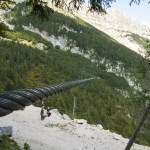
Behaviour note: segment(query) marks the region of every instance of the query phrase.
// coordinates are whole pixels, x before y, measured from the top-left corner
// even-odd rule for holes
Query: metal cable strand
[[[56,84],[48,86],[39,87],[26,89],[21,90],[11,91],[3,93],[0,94],[0,117],[7,115],[11,113],[16,110],[23,110],[25,106],[29,106],[30,105],[34,102],[39,100],[43,100],[58,93],[62,92],[66,90],[84,83],[93,79],[94,78],[89,78],[91,79],[78,80],[64,83]]]

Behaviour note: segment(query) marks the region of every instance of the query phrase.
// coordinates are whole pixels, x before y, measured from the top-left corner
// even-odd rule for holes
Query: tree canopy
[[[26,4],[31,6],[32,7],[31,14],[39,15],[41,17],[47,18],[48,14],[54,12],[53,9],[53,8],[48,7],[48,2],[46,2],[42,0],[27,0],[26,3]],[[79,10],[81,7],[86,1],[84,0],[72,0],[68,1],[62,0],[51,0],[51,4],[56,7],[58,8],[67,9],[68,11]],[[111,4],[118,1],[114,0],[88,0],[89,7],[89,11],[94,11],[100,13],[106,13],[106,8],[111,7]],[[15,0],[0,0],[0,9],[6,10],[10,9],[13,5],[17,5],[16,4]],[[129,2],[130,6],[132,3],[138,4],[142,1],[140,0],[130,0]],[[148,1],[148,5],[150,2],[150,1]]]
[[[99,13],[106,13],[106,8],[107,8],[111,7],[112,3],[117,2],[116,0],[86,0],[88,1],[82,0],[67,0],[69,1],[61,0],[51,0],[51,2],[52,6],[54,6],[58,8],[64,9],[68,11],[72,12],[76,10],[77,11],[81,8],[84,3],[88,2],[89,6],[89,11],[93,11]],[[27,6],[31,6],[31,14],[37,16],[43,20],[44,19],[48,19],[49,15],[49,14],[54,12],[53,8],[51,7],[48,7],[48,2],[46,2],[42,0],[27,0],[25,1]],[[8,10],[12,8],[13,8],[13,6],[17,5],[16,1],[14,0],[0,0],[0,9],[4,10]],[[134,3],[139,5],[141,1],[142,0],[129,0],[129,4],[131,7],[132,3]],[[148,5],[150,2],[149,0],[148,0]],[[0,31],[2,31],[1,28],[0,26]]]

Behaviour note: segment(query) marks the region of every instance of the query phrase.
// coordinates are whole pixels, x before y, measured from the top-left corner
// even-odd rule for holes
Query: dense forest
[[[86,118],[90,124],[102,124],[104,128],[120,134],[126,137],[130,137],[136,126],[140,117],[144,110],[146,98],[141,97],[141,93],[135,92],[133,88],[129,86],[128,82],[122,77],[118,76],[114,73],[107,72],[105,65],[102,64],[92,63],[90,59],[86,59],[78,54],[74,54],[69,50],[71,47],[78,46],[84,53],[88,53],[88,50],[93,49],[94,53],[92,57],[98,60],[104,58],[110,61],[114,66],[117,62],[121,62],[124,68],[125,72],[130,73],[132,76],[139,77],[139,66],[144,60],[142,57],[116,41],[104,33],[94,28],[90,25],[77,18],[71,18],[58,13],[57,12],[51,15],[50,20],[43,20],[43,22],[34,16],[28,16],[29,9],[24,9],[26,4],[22,3],[15,7],[14,10],[5,15],[11,24],[15,24],[15,29],[12,31],[7,31],[4,33],[4,37],[13,40],[0,40],[0,90],[1,92],[29,87],[48,85],[55,83],[65,82],[80,79],[95,77],[99,77],[88,83],[72,89],[50,98],[46,100],[46,107],[57,108],[61,113],[65,113],[72,117],[73,98],[76,97],[77,104],[75,114],[76,118]],[[30,23],[41,31],[46,31],[48,35],[61,36],[68,40],[68,50],[61,50],[59,46],[53,46],[52,43],[45,40],[38,34],[29,31],[25,31],[22,26],[23,25],[29,26]],[[150,145],[150,135],[142,136],[144,135],[139,135],[136,142],[148,145]],[[40,50],[33,46],[38,43],[42,43],[46,45],[45,50]],[[20,39],[33,43],[29,47],[29,45],[19,43]],[[150,126],[149,123],[142,128],[147,131]],[[64,25],[73,31],[69,31],[65,28],[59,28]],[[128,93],[128,97],[124,96],[121,91],[124,91]],[[24,15],[21,15],[23,9]]]
[[[62,36],[68,39],[68,41],[73,41],[72,43],[68,43],[70,47],[75,41],[75,45],[81,48],[85,53],[90,49],[94,49],[95,51],[95,55],[97,55],[97,57],[109,59],[112,63],[116,63],[116,61],[124,62],[123,63],[124,67],[129,69],[131,73],[131,68],[134,68],[142,58],[134,52],[132,51],[128,48],[122,45],[112,38],[88,24],[82,21],[81,19],[77,18],[74,19],[56,12],[53,15],[52,13],[49,20],[43,20],[42,24],[40,19],[35,16],[24,15],[28,12],[28,8],[26,11],[25,3],[23,3],[19,6],[14,8],[14,11],[6,15],[6,17],[14,17],[14,19],[11,19],[10,23],[15,25],[15,30],[18,31],[22,31],[23,29],[22,25],[28,26],[31,24],[36,28],[37,28],[41,31],[46,31],[49,35],[53,35],[57,37]],[[70,31],[69,31],[65,28],[60,29],[62,28],[60,27],[65,26],[69,28],[69,29],[73,29],[74,32]],[[24,14],[23,16],[20,14]]]

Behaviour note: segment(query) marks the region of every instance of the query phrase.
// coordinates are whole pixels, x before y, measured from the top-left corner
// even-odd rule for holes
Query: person
[[[47,116],[49,117],[51,114],[49,106],[47,109]]]
[[[41,117],[41,120],[44,120],[45,116],[44,115],[44,110],[43,106],[40,113]]]
[[[42,100],[40,100],[40,107],[44,108],[44,101]]]

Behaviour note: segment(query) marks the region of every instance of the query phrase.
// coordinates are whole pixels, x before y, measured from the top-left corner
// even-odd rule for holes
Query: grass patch
[[[8,136],[2,135],[4,136],[0,136],[0,150],[21,150],[20,146],[16,143],[18,142],[15,142],[12,138],[11,140]]]

